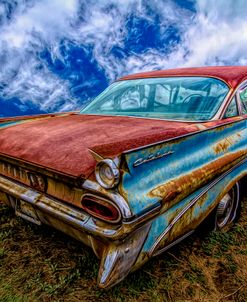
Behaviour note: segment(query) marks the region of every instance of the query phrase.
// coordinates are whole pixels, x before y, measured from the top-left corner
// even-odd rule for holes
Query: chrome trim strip
[[[131,216],[131,217],[127,219],[123,219],[123,224],[130,225],[136,224],[135,225],[142,223],[146,220],[151,218],[160,212],[161,207],[161,203],[159,202],[157,202],[157,203],[148,208],[147,208],[138,215]]]
[[[211,120],[217,120],[222,119],[223,113],[225,109],[228,105],[230,101],[231,100],[233,95],[236,90],[232,88],[230,88],[229,91],[225,97],[225,98],[221,104],[219,108],[215,114],[212,118]]]
[[[182,236],[183,237],[180,237],[165,247],[153,254],[152,256],[157,256],[171,248],[189,236],[194,233],[195,230],[191,230],[193,231],[190,231]]]
[[[180,139],[187,137],[189,137],[193,135],[207,131],[213,130],[223,126],[227,126],[247,119],[241,116],[237,116],[237,119],[233,121],[223,123],[223,124],[213,126],[213,127],[202,129],[194,132],[188,133],[175,137],[160,141],[143,146],[127,150],[122,153],[124,155],[129,154],[133,152],[142,150],[148,148],[160,145],[161,144],[172,142],[172,141]],[[204,121],[207,122],[211,122],[209,121]]]
[[[179,122],[188,123],[192,123],[196,124],[197,123],[208,122],[212,121],[212,119],[208,120],[190,120],[174,119],[162,118],[152,117],[148,117],[132,115],[116,115],[110,114],[92,113],[81,113],[79,114],[86,115],[94,116],[117,117],[122,117],[138,119],[142,119],[155,120],[164,121]]]
[[[187,211],[209,190],[226,176],[230,173],[237,167],[241,166],[243,163],[247,162],[247,158],[245,158],[237,164],[235,165],[216,179],[210,183],[208,185],[200,194],[190,201],[186,207],[182,209],[182,210],[172,221],[167,227],[162,234],[158,237],[156,241],[148,253],[150,257],[154,255],[155,254],[155,250],[158,245],[163,238],[168,234],[174,226]]]
[[[133,217],[130,212],[126,222],[124,219],[121,225],[106,224],[104,228],[96,223],[95,219],[81,209],[79,209],[55,199],[49,197],[44,194],[35,191],[26,186],[4,176],[0,175],[0,191],[10,195],[16,198],[21,199],[33,205],[38,212],[38,216],[42,222],[52,225],[43,220],[43,214],[47,214],[60,220],[82,232],[92,235],[95,235],[104,239],[114,240],[118,240],[125,237],[136,229],[140,227],[157,214],[160,209],[160,205],[157,204],[157,206],[146,213],[146,212],[140,217]],[[122,201],[124,201],[118,193],[111,192],[111,195],[104,194],[115,202],[117,199],[122,206],[122,210],[124,211],[124,203],[121,204]],[[88,180],[87,184],[92,188],[100,186]],[[134,220],[129,221],[129,217]],[[12,205],[13,209],[16,205]],[[126,212],[129,210],[126,207]],[[98,190],[97,193],[101,193]]]
[[[236,94],[235,93],[237,103],[239,114],[241,117],[243,114],[243,110],[242,112],[243,107],[242,109],[239,93],[239,91],[237,91]]]

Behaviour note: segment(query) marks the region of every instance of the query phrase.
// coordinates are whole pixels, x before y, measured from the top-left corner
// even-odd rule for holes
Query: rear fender
[[[166,250],[171,243],[196,229],[208,216],[214,209],[222,198],[233,186],[236,182],[247,176],[247,158],[240,163],[233,167],[209,184],[198,190],[182,201],[158,217],[153,221],[148,235],[133,269],[137,269],[139,267],[151,257],[157,255]]]

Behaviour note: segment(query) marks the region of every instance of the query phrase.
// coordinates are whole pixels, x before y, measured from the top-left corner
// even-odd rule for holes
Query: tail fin
[[[103,253],[99,272],[98,277],[98,283],[101,288],[111,287],[116,284],[123,280],[130,271],[138,256],[141,250],[147,236],[148,232],[150,228],[150,224],[149,224],[137,230],[129,236],[123,241],[119,242],[114,242],[110,244],[106,248]]]

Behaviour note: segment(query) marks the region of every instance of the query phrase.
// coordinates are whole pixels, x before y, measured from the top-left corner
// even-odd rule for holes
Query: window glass
[[[151,78],[127,80],[123,81],[118,81],[112,84],[81,111],[81,114],[92,114],[115,115],[136,116],[153,118],[185,120],[210,120],[216,113],[229,91],[228,86],[223,82],[217,79],[204,77],[165,77],[163,78]]]
[[[228,106],[228,107],[225,113],[224,118],[226,118],[233,117],[238,115],[238,112],[236,100],[235,95],[234,98],[233,98]]]
[[[243,114],[247,114],[247,86],[245,89],[241,90],[239,94],[240,98],[240,102],[242,109]]]

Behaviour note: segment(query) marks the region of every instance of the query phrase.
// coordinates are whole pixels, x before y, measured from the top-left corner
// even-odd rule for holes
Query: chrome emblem
[[[155,154],[151,154],[146,158],[140,158],[135,161],[133,165],[133,167],[136,167],[143,164],[151,161],[154,160],[165,157],[174,153],[174,151],[170,151],[163,153],[159,152]]]

